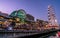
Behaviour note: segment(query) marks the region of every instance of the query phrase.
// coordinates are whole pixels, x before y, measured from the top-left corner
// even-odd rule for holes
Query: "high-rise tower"
[[[50,26],[54,26],[52,27],[58,26],[57,20],[55,14],[53,6],[49,5],[48,6],[48,18]]]

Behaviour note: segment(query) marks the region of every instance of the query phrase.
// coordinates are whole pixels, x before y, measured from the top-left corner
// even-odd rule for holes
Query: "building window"
[[[0,15],[0,19],[3,19],[2,15],[1,17]]]

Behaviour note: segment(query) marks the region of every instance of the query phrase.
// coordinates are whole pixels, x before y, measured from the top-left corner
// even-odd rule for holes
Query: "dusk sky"
[[[52,4],[55,10],[55,13],[57,14],[55,14],[58,21],[60,24],[60,0],[0,0],[0,11],[2,11],[2,12],[10,14],[12,12],[16,10],[23,9],[27,12],[26,13],[30,14],[35,17],[36,20],[36,18],[44,20],[48,20],[48,7],[49,3],[51,6]]]

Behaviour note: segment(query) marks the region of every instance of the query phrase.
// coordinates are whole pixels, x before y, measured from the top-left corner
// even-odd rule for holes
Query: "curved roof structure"
[[[13,11],[10,15],[10,16],[15,17],[15,16],[21,18],[26,18],[26,13],[23,9],[19,9],[21,10]]]

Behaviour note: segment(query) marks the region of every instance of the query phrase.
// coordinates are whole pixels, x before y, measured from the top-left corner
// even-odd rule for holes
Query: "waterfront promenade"
[[[31,36],[36,37],[43,37],[41,36],[51,33],[59,31],[55,29],[54,30],[52,29],[49,30],[40,30],[42,31],[34,30],[28,30],[30,31],[24,30],[1,30],[0,33],[0,38],[11,38],[24,37],[31,37],[29,36],[33,37]]]

